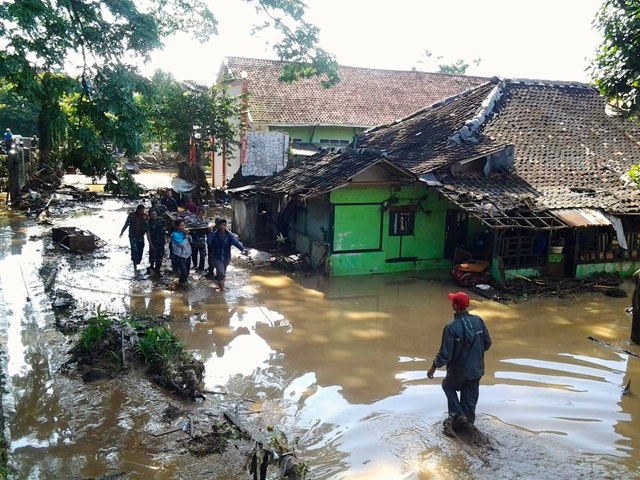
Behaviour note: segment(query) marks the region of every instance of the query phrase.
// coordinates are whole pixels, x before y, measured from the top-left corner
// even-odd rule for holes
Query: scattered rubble
[[[559,279],[543,277],[534,278],[530,279],[525,277],[513,275],[511,279],[502,286],[502,291],[518,299],[524,300],[528,299],[544,297],[550,297],[563,298],[581,293],[594,292],[599,292],[612,297],[627,297],[627,294],[620,286],[622,282],[618,277],[607,275],[603,275],[582,279],[567,278]]]

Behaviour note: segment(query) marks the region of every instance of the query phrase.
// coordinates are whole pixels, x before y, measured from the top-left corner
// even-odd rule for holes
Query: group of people
[[[449,415],[444,424],[445,430],[453,433],[474,427],[476,405],[478,401],[480,380],[484,373],[484,353],[491,347],[491,339],[487,328],[481,318],[468,312],[470,299],[464,292],[457,292],[448,296],[454,311],[454,320],[444,327],[440,348],[426,376],[433,380],[436,369],[446,366],[447,372],[442,387],[447,398]],[[170,236],[170,250],[174,271],[180,275],[180,284],[187,283],[192,261],[195,269],[204,271],[205,256],[209,256],[207,278],[215,278],[220,289],[224,290],[226,271],[231,259],[231,248],[236,247],[244,253],[245,249],[234,234],[227,229],[227,221],[223,218],[216,218],[214,228],[197,229],[190,233],[185,227],[185,222],[181,219],[175,221]],[[146,237],[149,243],[149,267],[159,273],[164,258],[167,229],[163,218],[166,211],[177,211],[179,206],[169,191],[162,201],[152,200],[152,206],[147,216],[144,205],[138,205],[134,213],[129,214],[120,235],[128,228],[131,248],[131,256],[135,269],[142,259]],[[203,222],[204,210],[189,200],[185,207]]]
[[[179,284],[186,284],[191,270],[191,262],[196,271],[205,271],[205,258],[208,257],[206,278],[215,279],[220,289],[224,291],[226,274],[231,258],[231,246],[235,247],[244,253],[245,248],[235,235],[227,229],[227,221],[223,218],[216,218],[214,227],[194,229],[190,232],[186,228],[184,219],[176,220],[169,230],[164,220],[165,212],[178,212],[178,205],[169,190],[159,203],[155,198],[151,203],[151,207],[147,213],[144,205],[140,204],[133,213],[129,214],[121,231],[120,236],[128,229],[132,261],[136,270],[142,260],[146,239],[149,244],[149,269],[160,275],[167,242],[167,233],[169,233],[169,249],[171,262],[174,272],[179,275]],[[194,214],[199,223],[205,223],[204,210],[188,199],[184,208]]]

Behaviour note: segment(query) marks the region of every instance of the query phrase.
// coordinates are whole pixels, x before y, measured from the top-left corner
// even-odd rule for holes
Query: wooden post
[[[633,274],[634,290],[632,297],[632,318],[631,341],[636,344],[640,344],[640,269]]]

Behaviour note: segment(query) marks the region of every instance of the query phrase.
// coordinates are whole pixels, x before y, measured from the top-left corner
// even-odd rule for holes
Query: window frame
[[[416,209],[408,207],[395,207],[390,210],[389,215],[389,233],[388,233],[390,237],[394,237],[415,236],[415,225]],[[408,215],[409,227],[407,231],[398,232],[395,228],[397,224],[396,218],[400,219],[399,218],[404,215]]]

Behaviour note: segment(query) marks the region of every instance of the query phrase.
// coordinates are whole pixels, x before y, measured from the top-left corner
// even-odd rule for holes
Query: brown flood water
[[[129,377],[87,387],[77,376],[58,373],[69,345],[54,327],[54,317],[37,270],[48,261],[58,266],[57,288],[70,292],[81,304],[174,315],[173,328],[206,364],[206,389],[229,391],[229,398],[257,398],[255,422],[264,426],[274,423],[291,438],[298,437],[301,453],[311,466],[310,479],[598,478],[640,478],[640,361],[589,342],[589,335],[640,353],[640,348],[628,345],[630,318],[624,311],[631,301],[594,294],[579,295],[574,301],[538,300],[507,306],[473,296],[472,309],[486,320],[494,341],[487,355],[478,408],[480,428],[498,442],[496,453],[466,451],[440,433],[447,403],[440,387],[443,370],[434,381],[425,376],[440,340],[443,325],[452,317],[446,294],[456,287],[420,274],[341,278],[287,276],[236,257],[229,272],[228,292],[220,295],[197,273],[186,291],[175,291],[141,273],[133,275],[126,237],[117,238],[127,210],[121,202],[111,200],[54,218],[54,222],[86,227],[108,242],[106,247],[90,255],[52,254],[47,228],[1,210],[0,215],[0,294],[1,339],[6,348],[7,392],[3,399],[11,446],[10,459],[18,478],[81,478],[119,471],[131,472],[131,478],[250,478],[235,468],[226,468],[215,455],[202,460],[171,451],[149,434],[162,429],[159,416],[169,400],[179,403],[148,382]],[[630,379],[632,394],[622,396],[623,388]],[[27,303],[21,268],[32,301]]]

